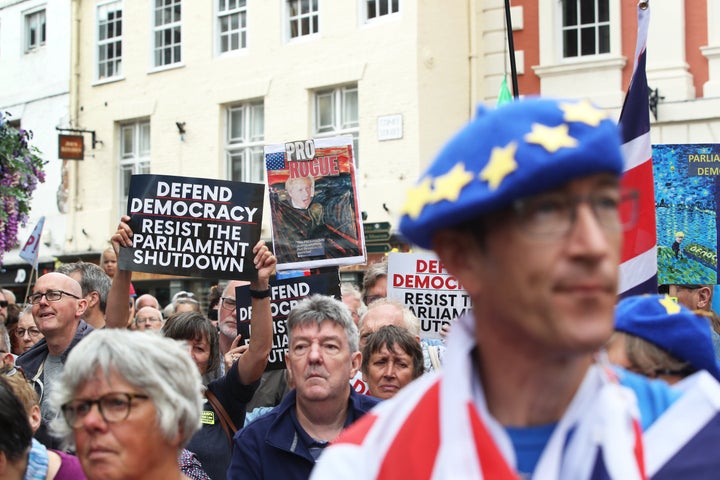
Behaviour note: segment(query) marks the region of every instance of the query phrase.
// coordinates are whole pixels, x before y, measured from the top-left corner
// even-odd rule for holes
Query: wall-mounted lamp
[[[185,125],[187,124],[184,122],[175,122],[177,128],[180,135],[181,142],[182,141],[184,141],[184,135],[186,132]]]
[[[659,95],[659,89],[653,89],[650,87],[648,87],[648,98],[649,108],[657,122],[658,117],[657,115],[658,105],[660,101],[665,99],[665,97]]]

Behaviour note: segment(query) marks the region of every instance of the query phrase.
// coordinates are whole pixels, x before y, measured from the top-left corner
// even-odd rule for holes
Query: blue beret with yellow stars
[[[644,295],[628,297],[620,301],[616,307],[615,329],[639,337],[660,348],[681,361],[689,363],[695,370],[706,370],[714,377],[720,381],[720,366],[714,352],[710,324],[707,318],[697,315],[667,295]]]
[[[504,104],[494,109],[479,107],[476,117],[449,141],[429,168],[409,191],[401,213],[400,230],[412,242],[429,250],[435,231],[455,226],[509,206],[514,200],[559,187],[574,179],[592,174],[606,172],[621,175],[624,165],[617,126],[605,113],[586,100],[565,100],[538,98],[530,98]]]

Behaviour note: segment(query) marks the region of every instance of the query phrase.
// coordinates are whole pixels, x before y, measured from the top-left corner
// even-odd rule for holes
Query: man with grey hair
[[[88,262],[80,261],[61,265],[56,272],[67,275],[74,279],[80,284],[82,291],[82,295],[87,301],[87,308],[82,318],[95,329],[99,329],[105,327],[105,314],[107,303],[107,299],[111,284],[111,279],[99,266]]]
[[[377,399],[357,394],[350,387],[349,382],[361,365],[361,354],[358,350],[358,331],[345,305],[331,297],[314,295],[297,304],[290,313],[287,320],[289,347],[286,360],[290,380],[295,386],[276,408],[239,431],[234,440],[233,458],[228,473],[228,478],[308,478],[316,460],[328,444],[337,437],[341,430],[356,421],[377,403]]]
[[[7,309],[9,302],[4,292],[5,291],[0,291],[0,322],[5,323],[8,314]]]
[[[373,302],[381,298],[385,298],[387,295],[387,286],[388,264],[384,259],[383,261],[372,264],[365,272],[363,279],[363,300],[365,304],[369,306]]]
[[[3,364],[8,365],[13,365],[15,358],[11,351],[11,344],[9,335],[4,323],[0,321],[0,368]]]
[[[63,413],[52,422],[52,429],[65,439],[67,444],[75,447],[87,478],[181,478],[178,457],[183,447],[201,426],[202,397],[200,376],[184,344],[159,335],[149,335],[117,329],[105,329],[96,332],[80,344],[68,357],[65,370],[51,396],[51,407]]]
[[[135,328],[140,331],[148,330],[151,331],[160,331],[164,323],[162,312],[158,309],[150,306],[146,306],[139,309],[136,313],[134,318]]]

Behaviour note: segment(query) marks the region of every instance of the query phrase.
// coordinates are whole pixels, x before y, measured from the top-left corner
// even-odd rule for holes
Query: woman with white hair
[[[76,346],[68,356],[62,376],[51,393],[52,406],[62,412],[51,425],[55,432],[64,438],[69,447],[74,445],[87,478],[119,480],[130,479],[176,480],[184,477],[178,465],[178,457],[183,447],[199,428],[202,405],[200,375],[184,344],[164,337],[122,330],[96,330]]]

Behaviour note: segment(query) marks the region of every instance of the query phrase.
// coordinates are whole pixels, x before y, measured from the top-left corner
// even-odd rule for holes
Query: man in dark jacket
[[[347,308],[340,302],[330,297],[315,295],[296,305],[288,316],[289,348],[286,358],[288,376],[295,387],[277,407],[236,434],[232,461],[228,473],[228,479],[266,478],[307,479],[317,459],[325,446],[337,437],[341,430],[358,419],[374,406],[378,400],[372,397],[359,395],[350,388],[349,379],[353,377],[361,364],[361,354],[358,349],[358,331]]]
[[[73,347],[86,335],[94,329],[81,319],[87,307],[87,300],[83,298],[80,284],[69,276],[52,271],[38,279],[29,298],[32,308],[32,314],[39,329],[45,337],[17,359],[16,364],[23,368],[25,375],[34,382],[40,396],[40,404],[43,421],[41,427],[35,437],[50,447],[56,447],[57,443],[48,437],[44,427],[58,414],[48,407],[47,402],[51,388],[61,373],[67,356]]]

